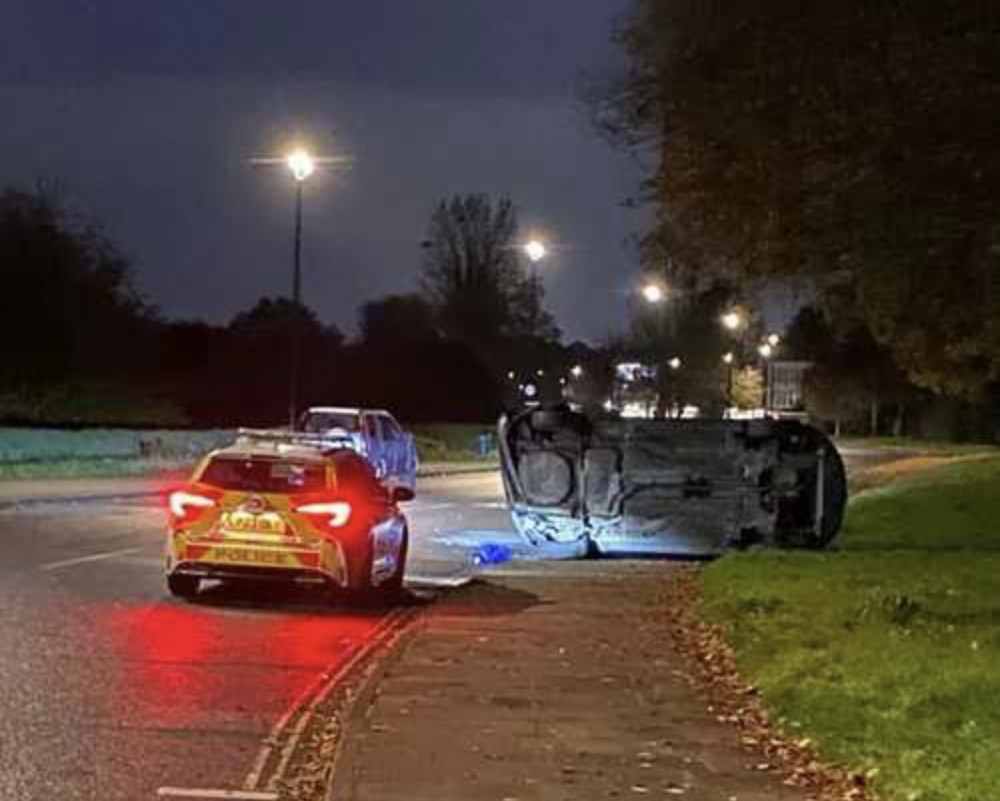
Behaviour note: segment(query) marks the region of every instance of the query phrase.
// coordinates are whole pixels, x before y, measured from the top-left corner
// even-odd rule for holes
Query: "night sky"
[[[168,316],[224,322],[265,294],[286,294],[290,278],[293,183],[281,168],[250,167],[251,157],[281,154],[296,139],[321,153],[351,156],[350,171],[320,174],[308,183],[304,243],[304,297],[324,321],[352,330],[362,301],[416,288],[420,250],[430,212],[436,201],[456,191],[509,194],[519,206],[523,228],[538,228],[560,246],[544,268],[550,305],[568,337],[598,340],[623,324],[638,264],[634,245],[627,240],[642,227],[642,213],[621,207],[640,179],[637,165],[597,137],[580,105],[581,88],[589,75],[601,74],[613,64],[612,23],[628,8],[628,0],[326,0],[5,0],[0,21],[0,184],[30,185],[39,177],[59,181],[71,206],[98,220],[134,260],[138,287]]]

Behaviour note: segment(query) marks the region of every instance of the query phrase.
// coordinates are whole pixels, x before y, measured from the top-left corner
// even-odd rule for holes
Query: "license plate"
[[[226,530],[237,532],[245,532],[249,531],[262,533],[281,534],[285,533],[285,522],[278,514],[272,513],[257,514],[243,511],[228,511],[221,516],[221,527]]]

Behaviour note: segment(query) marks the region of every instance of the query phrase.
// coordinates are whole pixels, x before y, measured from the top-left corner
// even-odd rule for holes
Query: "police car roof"
[[[310,406],[305,413],[329,413],[352,414],[372,413],[377,414],[389,414],[389,412],[383,409],[352,407],[318,406]]]
[[[274,442],[237,442],[209,452],[209,458],[270,459],[283,459],[320,464],[327,464],[332,461],[347,460],[364,460],[364,458],[352,450],[345,448],[333,448],[327,449],[306,445],[276,441]]]

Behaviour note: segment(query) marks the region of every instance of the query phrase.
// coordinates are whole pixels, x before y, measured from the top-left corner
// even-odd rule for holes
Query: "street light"
[[[290,391],[289,407],[290,429],[295,430],[297,414],[297,402],[299,375],[301,327],[299,317],[299,311],[301,304],[301,248],[303,187],[305,182],[315,171],[316,163],[313,157],[306,151],[300,148],[291,152],[286,158],[286,163],[295,181],[295,207],[292,296],[293,306]]]
[[[645,300],[651,304],[658,304],[666,299],[666,293],[664,289],[661,285],[654,283],[647,283],[642,290],[642,294]]]
[[[733,310],[722,315],[721,320],[722,323],[728,330],[733,331],[737,330],[742,325],[743,321],[742,315],[737,311]]]
[[[531,313],[532,334],[536,333],[541,302],[539,288],[538,264],[547,256],[548,250],[545,244],[537,239],[532,239],[524,244],[523,250],[532,266],[531,273],[532,302]]]
[[[765,359],[770,358],[773,354],[774,347],[768,342],[764,342],[758,347],[758,351],[759,355]]]
[[[581,365],[577,364],[571,368],[570,372],[573,378],[579,378],[583,375],[584,371]]]
[[[678,357],[675,356],[669,360],[668,364],[671,369],[675,370],[679,369],[682,365],[682,360]]]
[[[722,360],[725,364],[729,365],[733,363],[734,359],[734,354],[731,352],[727,352],[722,356]]]
[[[286,158],[286,163],[293,175],[296,181],[302,182],[313,174],[316,164],[312,156],[306,150],[298,149],[289,154]]]
[[[547,248],[544,243],[536,239],[532,239],[525,244],[523,249],[529,260],[533,263],[537,263],[546,257],[547,253]]]
[[[279,166],[288,169],[295,182],[295,207],[293,269],[291,295],[293,306],[293,315],[290,322],[291,328],[290,378],[289,409],[290,425],[294,430],[297,414],[297,402],[300,338],[301,334],[298,310],[301,305],[301,252],[303,185],[318,168],[332,165],[342,167],[350,167],[350,159],[345,156],[314,156],[302,147],[297,147],[284,156],[255,157],[248,160],[251,165],[268,167]]]
[[[770,333],[767,338],[767,343],[772,347],[777,347],[780,342],[780,336],[775,333]]]

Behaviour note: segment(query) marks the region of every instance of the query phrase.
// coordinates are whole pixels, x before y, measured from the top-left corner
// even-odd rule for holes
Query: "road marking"
[[[229,799],[233,801],[276,801],[279,797],[277,793],[271,792],[240,790],[208,789],[161,787],[157,791],[157,796],[163,798],[214,799]]]
[[[49,571],[71,566],[110,559],[139,552],[141,549],[138,547],[131,547],[117,550],[104,552],[47,563],[39,566],[39,570]]]
[[[264,740],[252,767],[243,784],[245,792],[254,792],[263,779],[265,770],[272,756],[277,755],[277,765],[268,782],[268,787],[276,787],[281,780],[302,735],[319,704],[323,702],[341,680],[372,653],[406,629],[415,615],[409,610],[396,609],[387,614],[364,640],[354,647],[346,659],[331,666],[312,681],[281,717]],[[289,725],[298,715],[298,719],[281,742]]]

